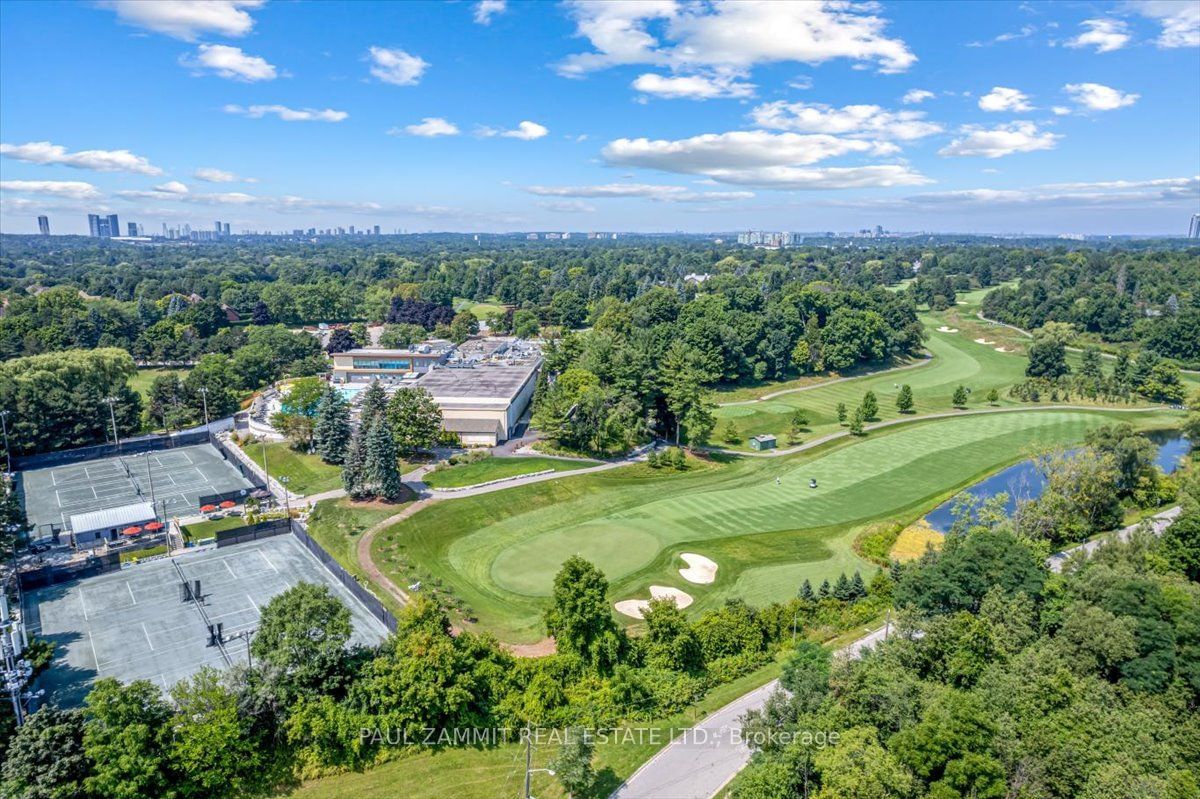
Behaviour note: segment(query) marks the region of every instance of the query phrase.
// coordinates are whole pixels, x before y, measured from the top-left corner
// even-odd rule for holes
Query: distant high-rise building
[[[120,227],[118,217],[116,214],[111,214],[107,216],[108,224],[108,231],[107,235],[111,237],[116,237],[120,235]]]
[[[760,247],[775,248],[791,246],[796,243],[796,235],[788,232],[751,231],[738,234],[737,238],[738,244]]]
[[[219,221],[215,221],[214,225],[215,227],[215,232],[217,236],[221,235],[222,231],[222,223]]]
[[[226,222],[227,223],[223,223],[223,235],[227,237],[231,235],[230,223]]]
[[[50,234],[49,221],[47,216],[42,215],[37,218],[38,221],[39,233],[44,236],[49,236]]]
[[[1192,215],[1190,222],[1188,238],[1191,239],[1200,239],[1200,213]]]
[[[139,234],[139,227],[137,223],[131,222],[127,222],[127,235],[130,237],[137,237]]]
[[[378,225],[374,225],[373,230],[375,236],[376,234],[376,236],[380,235],[380,226]]]
[[[101,222],[101,217],[96,214],[88,214],[89,236],[94,237],[99,237],[102,235],[100,230]],[[104,220],[105,225],[107,225],[107,220]]]

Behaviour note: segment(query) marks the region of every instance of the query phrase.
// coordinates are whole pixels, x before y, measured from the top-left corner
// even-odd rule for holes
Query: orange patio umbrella
[[[139,534],[142,532],[142,528],[136,525],[125,528],[122,532],[122,535],[129,536],[134,536]]]

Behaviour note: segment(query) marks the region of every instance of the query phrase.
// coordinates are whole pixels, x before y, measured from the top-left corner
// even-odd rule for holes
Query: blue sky
[[[710,2],[564,2],[348,3],[241,0],[63,3],[6,1],[0,23],[0,226],[6,232],[35,232],[37,213],[48,213],[54,233],[85,233],[87,212],[103,210],[149,227],[229,221],[234,230],[380,225],[384,230],[566,230],[723,231],[746,228],[842,231],[881,224],[890,229],[949,232],[1182,233],[1200,198],[1200,2]]]

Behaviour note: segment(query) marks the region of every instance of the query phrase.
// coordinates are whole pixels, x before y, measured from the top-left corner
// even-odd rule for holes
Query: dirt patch
[[[551,636],[532,644],[524,644],[500,643],[501,648],[517,657],[530,658],[538,658],[550,656],[556,653],[556,642]]]
[[[687,563],[689,567],[679,570],[680,575],[687,581],[698,584],[710,584],[714,582],[718,565],[707,557],[693,553],[683,553],[679,556]]]

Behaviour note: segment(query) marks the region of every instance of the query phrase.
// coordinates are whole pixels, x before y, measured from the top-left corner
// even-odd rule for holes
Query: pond
[[[1009,495],[1006,511],[1010,514],[1014,512],[1019,501],[1025,501],[1038,498],[1044,489],[1046,480],[1037,468],[1036,463],[1031,459],[1016,464],[996,473],[963,491],[984,500],[1003,492]],[[1169,475],[1177,469],[1183,457],[1190,451],[1192,443],[1178,431],[1153,431],[1144,435],[1159,446],[1156,465]],[[951,498],[933,510],[925,517],[925,521],[935,530],[945,533],[952,527],[954,520],[952,512],[955,498]]]

